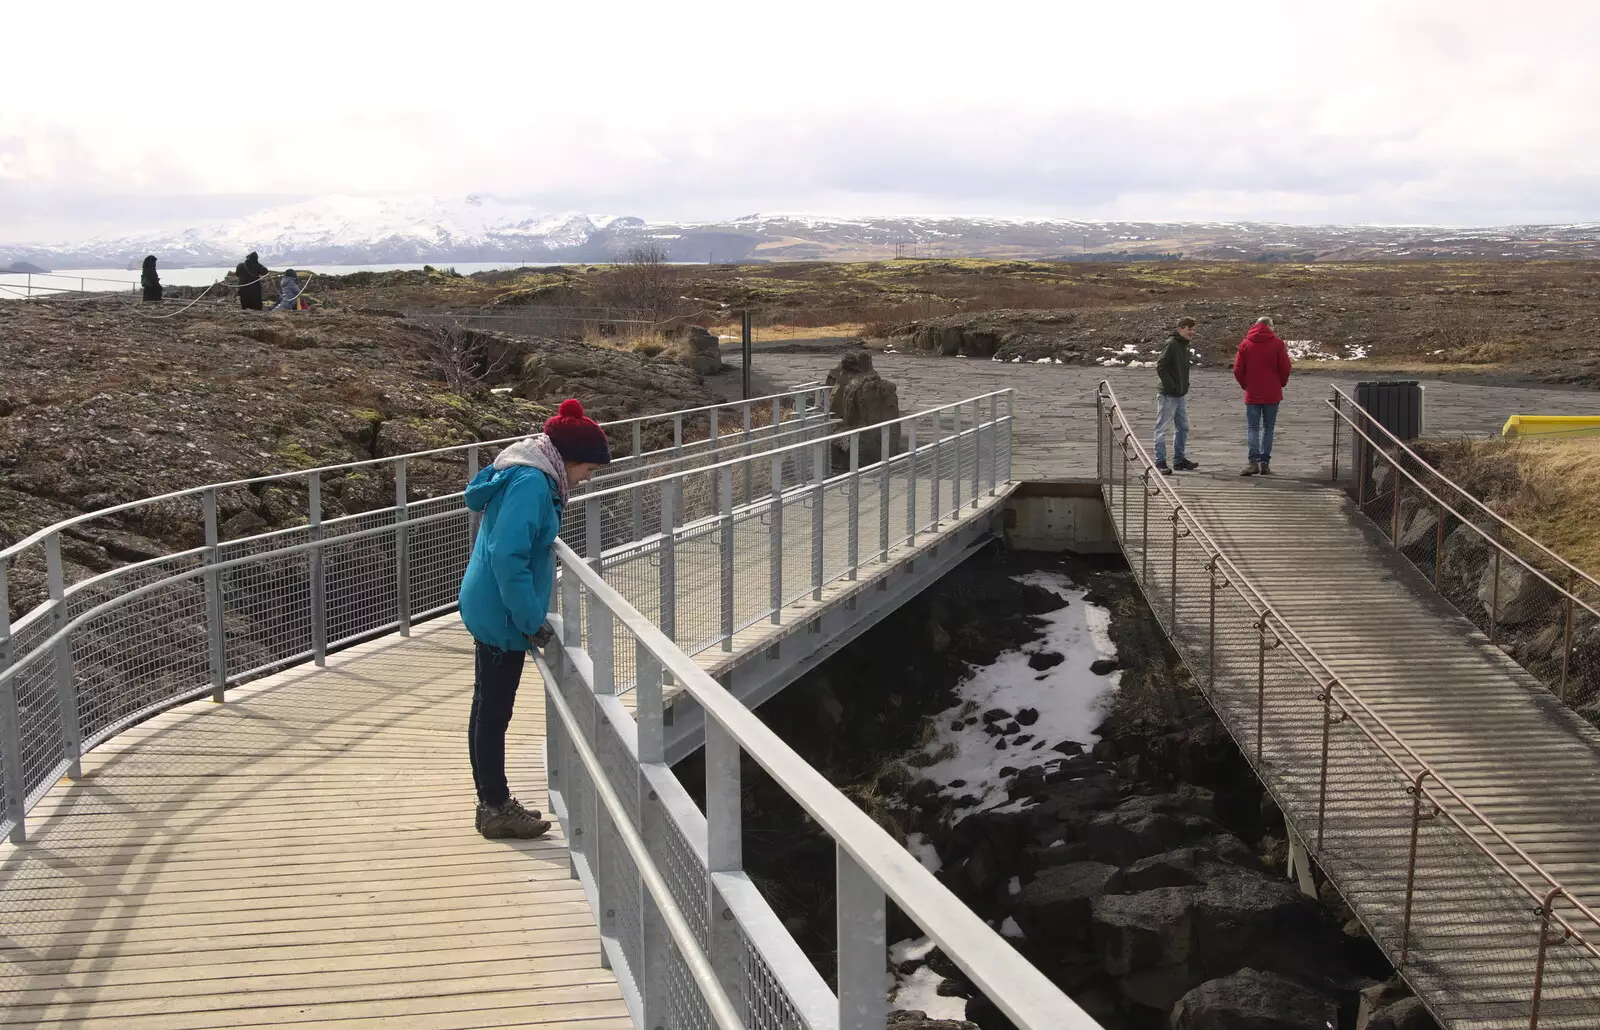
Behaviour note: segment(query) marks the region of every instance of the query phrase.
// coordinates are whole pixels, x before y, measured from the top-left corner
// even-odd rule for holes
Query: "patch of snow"
[[[1138,344],[1127,343],[1120,349],[1119,353],[1126,354],[1137,354],[1139,351]]]
[[[932,952],[936,946],[930,937],[910,938],[891,944],[889,951],[889,960],[892,965],[898,965],[913,961],[924,961]]]
[[[971,675],[956,688],[957,705],[935,718],[937,731],[924,750],[939,759],[922,770],[922,775],[940,785],[943,797],[977,799],[956,807],[955,817],[1006,802],[1013,774],[1001,775],[1002,768],[1019,769],[1060,760],[1051,747],[1068,740],[1090,747],[1097,739],[1094,730],[1103,719],[1103,706],[1120,681],[1120,672],[1098,677],[1089,670],[1093,661],[1117,657],[1109,634],[1110,612],[1084,601],[1085,591],[1060,572],[1044,571],[1014,577],[1019,585],[1037,585],[1068,599],[1068,606],[1038,618],[1043,624],[1043,637],[1016,651],[1005,652],[991,665],[973,668]],[[996,707],[1015,715],[1024,708],[1038,711],[1037,722],[1003,738],[988,734],[981,714]],[[1059,653],[1065,660],[1042,673],[1029,666],[1029,657],[1038,652]],[[1024,734],[1028,739],[1019,744],[1013,743]],[[1005,738],[1006,749],[995,745]],[[1024,805],[1027,798],[1008,804]],[[950,786],[959,779],[964,786]]]
[[[912,833],[906,838],[905,845],[907,850],[920,861],[922,865],[932,873],[939,872],[943,864],[937,850],[924,834],[918,833]]]
[[[1021,363],[1024,359],[1019,355],[1011,358],[1011,363]]]
[[[1002,935],[1008,938],[1020,940],[1025,939],[1025,935],[1012,916],[1008,916],[1001,925],[1000,931]]]
[[[1040,364],[1051,364],[1055,359],[1048,357],[1042,357],[1044,358],[1035,359],[1033,363]]]
[[[1008,883],[1008,895],[1013,896],[1020,894],[1021,888],[1020,877],[1013,876]]]
[[[1285,343],[1291,358],[1297,361],[1326,361],[1357,360],[1367,357],[1368,347],[1356,345],[1346,348],[1346,353],[1342,355],[1324,347],[1313,340],[1286,340]]]
[[[889,1007],[891,1011],[922,1011],[932,1020],[965,1020],[966,1002],[964,998],[946,997],[938,994],[938,988],[944,978],[925,966],[918,968],[908,975],[896,975],[896,984],[891,997]]]

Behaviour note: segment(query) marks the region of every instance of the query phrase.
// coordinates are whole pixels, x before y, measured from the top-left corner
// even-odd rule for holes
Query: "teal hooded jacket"
[[[525,651],[533,647],[527,638],[537,633],[546,620],[555,570],[552,547],[561,526],[562,506],[557,486],[546,472],[532,465],[514,464],[504,468],[486,467],[475,476],[464,493],[468,509],[483,514],[460,590],[459,613],[470,633],[479,641],[501,649]]]

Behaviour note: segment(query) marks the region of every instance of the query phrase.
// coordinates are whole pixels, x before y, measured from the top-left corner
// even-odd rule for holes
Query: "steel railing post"
[[[1409,855],[1406,876],[1406,886],[1404,900],[1399,959],[1396,965],[1398,969],[1404,969],[1409,959],[1410,929],[1413,907],[1420,827],[1424,795],[1424,782],[1429,773],[1427,769],[1418,772],[1406,791],[1413,796],[1413,811],[1410,830]]]
[[[1535,977],[1530,1005],[1530,1030],[1538,1030],[1542,1001],[1543,975],[1546,967],[1549,945],[1563,940],[1567,937],[1564,933],[1552,940],[1550,923],[1552,918],[1555,900],[1563,891],[1560,886],[1550,888],[1537,911],[1540,918],[1538,928],[1540,937],[1536,960]]]
[[[632,487],[630,491],[631,509],[632,540],[640,540],[645,534],[642,488],[637,484],[648,477],[643,458],[642,425],[636,420],[632,425],[632,444],[635,468]]]
[[[931,452],[931,502],[930,515],[931,521],[930,530],[936,533],[939,529],[941,524],[941,456],[943,437],[943,409],[936,409],[933,413],[933,438]]]
[[[682,413],[674,414],[673,435],[673,448],[675,456],[681,455],[683,448],[684,426]]]
[[[1393,546],[1397,549],[1401,547],[1400,525],[1402,480],[1398,458],[1396,457],[1391,460],[1393,487],[1391,541]]]
[[[1262,767],[1264,751],[1265,666],[1267,622],[1267,616],[1263,613],[1257,620],[1258,638],[1258,658],[1256,732],[1256,756],[1258,769]]]
[[[990,497],[995,496],[997,492],[997,483],[999,456],[1000,430],[1000,424],[998,416],[998,395],[991,394],[989,418],[990,424],[990,459],[988,483]]]
[[[582,588],[580,580],[568,569],[562,569],[560,573],[560,589],[562,624],[562,648],[577,648],[582,646],[583,638]]]
[[[1497,522],[1494,531],[1494,538],[1491,600],[1489,616],[1489,638],[1491,643],[1496,643],[1498,634],[1498,623],[1501,570],[1502,540],[1501,524]]]
[[[75,677],[70,635],[62,638],[53,648],[55,671],[55,690],[58,706],[62,753],[69,765],[68,776],[73,779],[81,778],[81,725],[75,690]],[[45,537],[48,589],[51,602],[51,635],[59,634],[68,621],[64,596],[64,571],[61,554],[59,532],[52,532]]]
[[[660,628],[667,637],[677,643],[676,622],[677,587],[676,582],[676,518],[681,490],[681,477],[675,477],[662,486],[661,532],[659,582],[660,587],[659,608],[661,615]]]
[[[1442,569],[1444,553],[1444,545],[1445,507],[1442,503],[1437,506],[1437,514],[1435,540],[1435,555],[1433,581],[1433,585],[1437,593],[1441,589]]]
[[[1007,452],[1006,483],[1013,482],[1011,462],[1011,455],[1013,450],[1015,417],[1014,411],[1016,391],[1009,388],[1005,393],[1006,401],[1006,411],[1005,416],[1006,420],[1008,445]]]
[[[708,956],[714,971],[726,989],[737,997],[741,993],[744,944],[731,911],[724,903],[716,884],[717,874],[742,872],[742,809],[741,750],[738,744],[720,723],[708,716],[705,725],[705,779],[707,842],[706,925],[709,931]]]
[[[914,547],[917,534],[917,523],[916,498],[920,488],[918,472],[919,458],[917,440],[917,420],[913,417],[908,423],[908,469],[906,499],[906,525],[908,545]]]
[[[592,663],[594,694],[607,695],[616,693],[614,640],[612,612],[595,592],[586,590],[586,607],[587,650]],[[602,574],[603,531],[598,502],[590,501],[585,510],[586,564],[597,573]]]
[[[825,487],[828,458],[827,453],[829,445],[824,441],[818,441],[813,446],[814,482],[812,490],[813,509],[812,514],[811,554],[812,560],[811,578],[812,596],[814,600],[821,600],[825,563],[825,532],[824,509]]]
[[[883,426],[880,433],[879,492],[879,551],[878,558],[879,562],[887,562],[890,544],[889,540],[890,528],[890,497],[892,486],[892,476],[891,429],[887,426]]]
[[[982,486],[982,442],[983,438],[980,402],[975,399],[972,404],[973,464],[970,497],[970,507],[977,509]]]
[[[1332,426],[1331,474],[1330,481],[1337,482],[1339,470],[1338,449],[1339,425],[1340,421],[1339,408],[1339,392],[1335,387],[1330,402],[1333,412],[1331,420]]]
[[[884,988],[887,964],[886,899],[882,888],[868,876],[841,844],[836,844],[837,887],[836,892],[838,1001],[839,1005],[839,1030],[885,1030],[889,1002]]]
[[[225,623],[220,574],[209,567],[203,579],[207,614],[208,663],[213,691],[212,700],[217,703],[224,702],[227,679]],[[220,537],[217,492],[212,488],[203,494],[205,545],[204,565],[213,567],[219,560]]]
[[[1207,565],[1209,584],[1208,619],[1207,686],[1209,690],[1214,690],[1216,682],[1216,606],[1218,586],[1217,569],[1218,556],[1213,554]]]
[[[403,457],[396,459],[394,469],[395,495],[395,529],[397,614],[400,636],[410,637],[411,615],[410,565],[408,514],[407,460]]]
[[[1127,494],[1128,474],[1131,460],[1130,437],[1124,433],[1122,449],[1123,453],[1121,493],[1121,503],[1122,513],[1121,526],[1122,532],[1126,534],[1128,527]]]
[[[1148,563],[1149,559],[1149,540],[1148,535],[1150,495],[1150,470],[1145,468],[1140,477],[1143,486],[1142,525],[1140,543],[1141,572],[1140,577],[1147,587],[1149,583]]]
[[[1171,515],[1171,529],[1172,537],[1170,567],[1170,581],[1169,618],[1170,632],[1176,637],[1179,628],[1177,622],[1179,590],[1178,571],[1178,560],[1179,540],[1181,536],[1180,513],[1178,509],[1174,509]]]
[[[859,562],[860,510],[860,431],[850,433],[849,444],[849,477],[847,491],[848,501],[847,550],[848,573],[847,578],[853,581],[857,579]]]
[[[950,518],[958,519],[962,504],[961,494],[963,482],[964,434],[961,427],[962,411],[960,405],[955,405],[950,410],[954,449],[951,473],[951,501]]]
[[[1576,574],[1569,571],[1566,591],[1564,625],[1562,640],[1562,657],[1558,696],[1564,703],[1568,702],[1568,685],[1574,623],[1574,601],[1576,586]]]
[[[1317,850],[1320,855],[1323,845],[1325,832],[1329,766],[1331,746],[1331,728],[1335,721],[1332,706],[1333,685],[1331,681],[1322,687],[1318,699],[1323,702],[1323,716],[1322,743],[1320,759],[1317,823]]]
[[[751,443],[752,435],[752,412],[750,404],[747,402],[742,405],[743,428],[742,433],[742,457],[746,459],[743,465],[743,490],[744,504],[750,504],[754,495],[754,486],[753,463],[749,461],[752,451]]]
[[[775,625],[781,624],[781,611],[784,604],[783,588],[784,532],[783,474],[783,458],[775,453],[770,459],[771,498],[769,520],[769,567],[771,622]]]
[[[722,650],[727,653],[732,652],[735,620],[734,563],[734,536],[733,469],[725,465],[718,474],[721,489],[720,524],[720,616]]]
[[[325,561],[323,546],[321,487],[321,473],[313,470],[308,476],[308,534],[312,547],[310,552],[309,587],[311,615],[311,642],[314,665],[321,667],[326,666],[327,638]]]
[[[15,677],[5,677],[0,683],[0,772],[4,785],[5,814],[11,825],[9,839],[15,845],[26,841],[25,802],[28,791],[23,779],[21,757],[22,751],[19,710]],[[0,677],[13,665],[13,648],[9,604],[8,559],[0,558]]]
[[[467,449],[467,481],[468,485],[476,476],[480,467],[480,460],[479,449],[476,445]],[[468,544],[469,550],[475,542],[480,521],[480,513],[468,509]]]

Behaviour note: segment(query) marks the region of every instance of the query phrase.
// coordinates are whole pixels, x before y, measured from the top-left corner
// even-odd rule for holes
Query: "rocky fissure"
[[[920,858],[952,890],[1109,1030],[1232,1028],[1348,1030],[1385,1025],[1361,994],[1380,987],[1395,993],[1392,970],[1333,892],[1309,899],[1284,875],[1283,822],[1168,645],[1119,560],[1009,554],[992,547],[969,561],[761,709],[760,716]],[[745,765],[746,866],[826,977],[833,975],[833,846],[753,763]],[[1010,1024],[903,915],[891,909],[890,939],[899,942],[895,1001],[921,1019],[961,1020],[985,1030]],[[986,689],[1044,701],[975,708]],[[979,739],[997,756],[973,761]],[[1094,693],[1093,720],[1085,722],[1085,692]],[[679,769],[689,783],[698,782],[692,761]],[[1055,700],[1079,713],[1064,723]],[[1099,621],[1106,635],[1086,648]]]

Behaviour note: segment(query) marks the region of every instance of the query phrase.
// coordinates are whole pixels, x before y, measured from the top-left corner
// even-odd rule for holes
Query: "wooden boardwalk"
[[[196,701],[128,730],[84,757],[84,779],[58,785],[29,815],[30,842],[0,849],[0,1025],[167,1030],[295,1024],[329,1027],[481,1028],[535,1025],[590,1030],[631,1028],[617,984],[600,963],[599,937],[558,828],[542,842],[489,842],[474,832],[472,786],[464,744],[473,670],[470,638],[453,616],[417,627],[411,639],[388,637],[330,656],[328,669],[300,668],[230,691],[226,704]],[[540,677],[529,663],[509,740],[511,786],[528,805],[547,808],[541,757],[545,708]]]
[[[1316,481],[1283,477],[1251,480],[1209,475],[1178,477],[1177,490],[1217,543],[1313,650],[1418,753],[1580,901],[1600,909],[1600,732],[1566,707],[1450,605],[1359,516],[1344,495]],[[1507,880],[1462,836],[1434,820],[1420,839],[1409,978],[1446,1025],[1456,1030],[1527,1027],[1539,935],[1536,901],[1507,889]],[[1342,727],[1331,753],[1325,867],[1369,926],[1397,935],[1402,922],[1411,811],[1403,786],[1374,750]],[[1315,824],[1322,725],[1321,706],[1306,682],[1268,672],[1266,764],[1283,796],[1306,799],[1310,809],[1297,812],[1303,826]],[[1558,943],[1551,948],[1539,1027],[1594,1030],[1600,1023],[1600,963]],[[1219,644],[1217,702],[1252,739],[1256,696],[1256,648]],[[1187,652],[1204,654],[1203,586],[1193,585],[1179,637]],[[1534,884],[1541,882],[1515,853],[1479,834],[1505,862]],[[1276,655],[1268,668],[1287,668]]]

